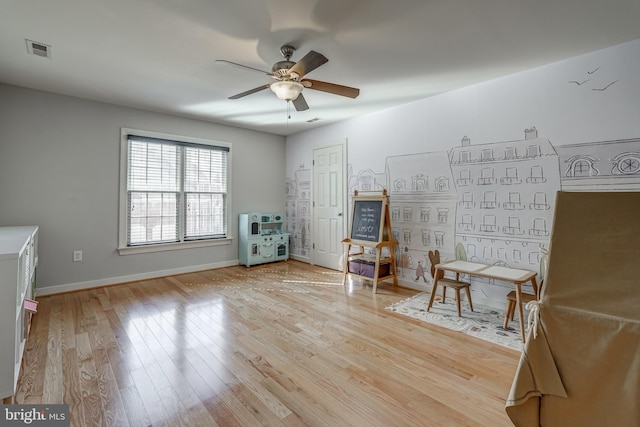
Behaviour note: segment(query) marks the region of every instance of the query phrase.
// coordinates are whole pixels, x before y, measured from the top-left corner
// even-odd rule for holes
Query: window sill
[[[128,247],[119,247],[118,249],[119,255],[128,255],[145,253],[160,252],[175,250],[198,248],[216,246],[229,245],[233,242],[233,237],[227,237],[227,238],[211,240],[190,241],[186,242],[158,244]]]

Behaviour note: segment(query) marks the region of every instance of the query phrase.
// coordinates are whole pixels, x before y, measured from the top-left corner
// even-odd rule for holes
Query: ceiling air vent
[[[311,123],[322,120],[322,118],[317,117],[307,120],[307,123]]]
[[[51,46],[43,43],[33,41],[27,39],[27,49],[30,54],[33,54],[38,56],[47,58],[51,58]]]

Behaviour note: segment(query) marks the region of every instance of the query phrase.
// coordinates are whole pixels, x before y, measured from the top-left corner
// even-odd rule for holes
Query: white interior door
[[[345,237],[344,183],[345,168],[345,143],[313,149],[313,237],[312,260],[313,264],[333,269],[340,270],[340,261],[343,251],[343,246],[341,242]]]

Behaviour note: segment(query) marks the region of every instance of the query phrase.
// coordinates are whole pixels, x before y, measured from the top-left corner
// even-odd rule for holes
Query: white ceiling
[[[640,38],[640,0],[221,0],[0,0],[0,82],[73,96],[207,120],[282,135],[287,135],[586,53]],[[307,89],[303,92],[310,109],[301,113],[293,110],[287,119],[287,105],[267,89],[234,101],[227,97],[275,81],[260,73],[214,61],[223,59],[268,71],[274,63],[283,59],[278,48],[290,43],[298,49],[291,60],[298,61],[311,49],[325,55],[330,61],[308,74],[307,78],[361,88],[360,97],[352,99]],[[53,46],[50,60],[28,54],[25,38]]]

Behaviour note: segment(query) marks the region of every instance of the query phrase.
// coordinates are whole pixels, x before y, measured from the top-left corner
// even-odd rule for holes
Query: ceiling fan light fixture
[[[279,81],[271,84],[270,88],[276,95],[279,99],[287,101],[292,101],[296,99],[300,94],[303,91],[304,87],[301,83],[294,81]]]

